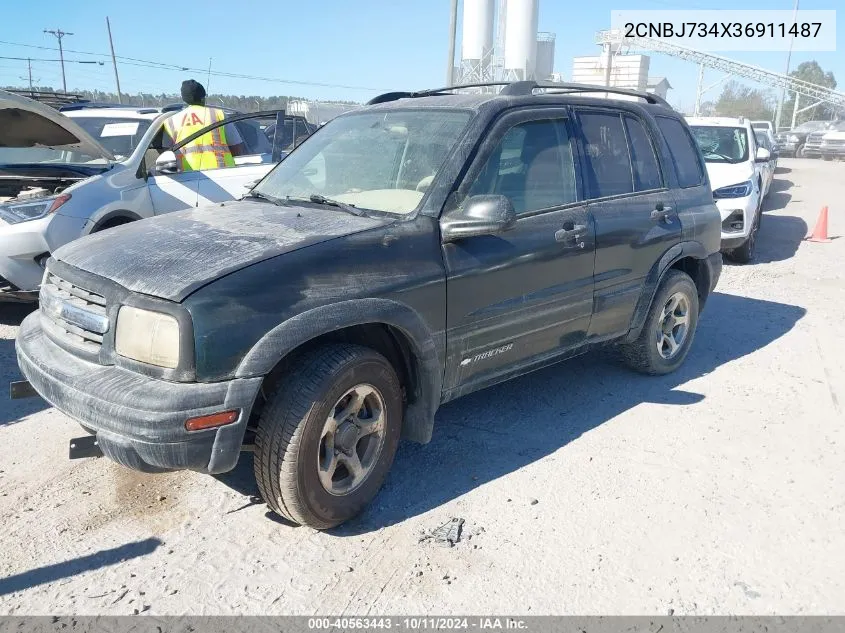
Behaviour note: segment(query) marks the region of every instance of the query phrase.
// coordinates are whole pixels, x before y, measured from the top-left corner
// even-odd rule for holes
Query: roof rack
[[[587,84],[538,81],[529,80],[513,82],[488,82],[457,85],[433,89],[429,89],[413,92],[391,92],[382,94],[368,101],[366,105],[373,105],[397,100],[403,98],[414,98],[447,94],[455,90],[471,88],[502,86],[499,96],[525,96],[534,94],[534,90],[544,90],[548,94],[567,94],[583,92],[604,93],[616,94],[641,98],[651,104],[661,105],[671,109],[669,103],[660,96],[647,92],[629,89]]]

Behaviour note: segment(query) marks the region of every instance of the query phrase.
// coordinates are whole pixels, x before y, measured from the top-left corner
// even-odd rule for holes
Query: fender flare
[[[658,288],[668,270],[677,262],[686,257],[692,257],[703,262],[707,260],[708,252],[700,242],[690,241],[685,241],[674,245],[666,251],[649,272],[643,286],[643,290],[637,303],[632,321],[632,325],[628,333],[624,338],[624,342],[632,342],[638,337],[644,325]],[[708,278],[704,280],[704,288],[710,289],[709,269],[706,265],[702,268]],[[706,297],[706,293],[701,297],[700,308],[703,308]]]
[[[431,439],[435,414],[441,398],[443,368],[433,336],[418,313],[408,306],[388,299],[367,298],[339,302],[305,311],[281,323],[268,332],[250,349],[236,370],[236,378],[265,376],[285,357],[300,346],[322,335],[355,325],[382,324],[396,329],[404,335],[411,347],[415,389],[408,400],[403,427],[403,438],[425,444]]]
[[[90,227],[86,225],[84,234],[87,235],[92,233],[99,226],[112,219],[120,217],[124,217],[134,221],[145,219],[135,212],[122,209],[115,209],[95,218],[91,218],[88,223]]]

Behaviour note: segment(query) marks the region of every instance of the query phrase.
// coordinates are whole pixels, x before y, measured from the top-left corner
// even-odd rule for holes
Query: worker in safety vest
[[[235,125],[227,124],[211,130],[179,149],[176,153],[182,171],[192,171],[231,167],[235,165],[234,156],[242,154],[243,142]],[[182,82],[181,95],[188,107],[176,113],[165,122],[165,130],[175,145],[203,128],[225,119],[225,113],[217,108],[212,108],[205,105],[206,92],[202,84],[192,79]]]

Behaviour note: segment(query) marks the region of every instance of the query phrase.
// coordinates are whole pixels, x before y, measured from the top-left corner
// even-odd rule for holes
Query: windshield
[[[825,129],[829,122],[823,121],[810,121],[801,124],[793,130],[803,132],[808,132]]]
[[[471,112],[450,110],[412,110],[408,109],[346,115],[333,120],[281,162],[252,191],[276,199],[308,199],[315,195],[360,208],[394,214],[409,214],[417,208],[440,167],[461,135],[471,116]]]
[[[100,144],[107,149],[119,160],[125,159],[133,152],[141,138],[150,126],[152,120],[132,118],[86,117],[79,116],[71,118]]]
[[[691,126],[691,130],[702,151],[706,162],[735,164],[748,160],[748,136],[745,128],[735,127],[700,126]]]
[[[82,128],[101,145],[110,151],[119,161],[128,157],[151,124],[150,120],[133,118],[94,117],[72,116],[73,121]],[[9,165],[42,163],[107,165],[108,161],[97,155],[90,155],[84,152],[42,147],[27,147],[25,148],[0,148],[0,164]]]

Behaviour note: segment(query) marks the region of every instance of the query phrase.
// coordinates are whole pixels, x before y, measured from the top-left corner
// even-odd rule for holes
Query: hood
[[[80,152],[92,157],[101,158],[112,161],[116,159],[111,153],[71,119],[53,108],[33,100],[0,90],[0,147],[19,148],[42,147]]]
[[[167,214],[90,235],[61,247],[53,255],[57,260],[114,281],[129,290],[174,301],[181,301],[197,289],[218,278],[252,264],[305,247],[386,224],[391,220],[360,217],[332,209],[307,207],[283,207],[264,202],[238,201]]]
[[[845,139],[845,131],[832,131],[827,133],[823,136],[823,140],[841,140]]]
[[[747,162],[737,164],[719,163],[706,163],[706,166],[712,191],[727,186],[739,184],[752,179],[754,175],[754,169],[751,163]]]

